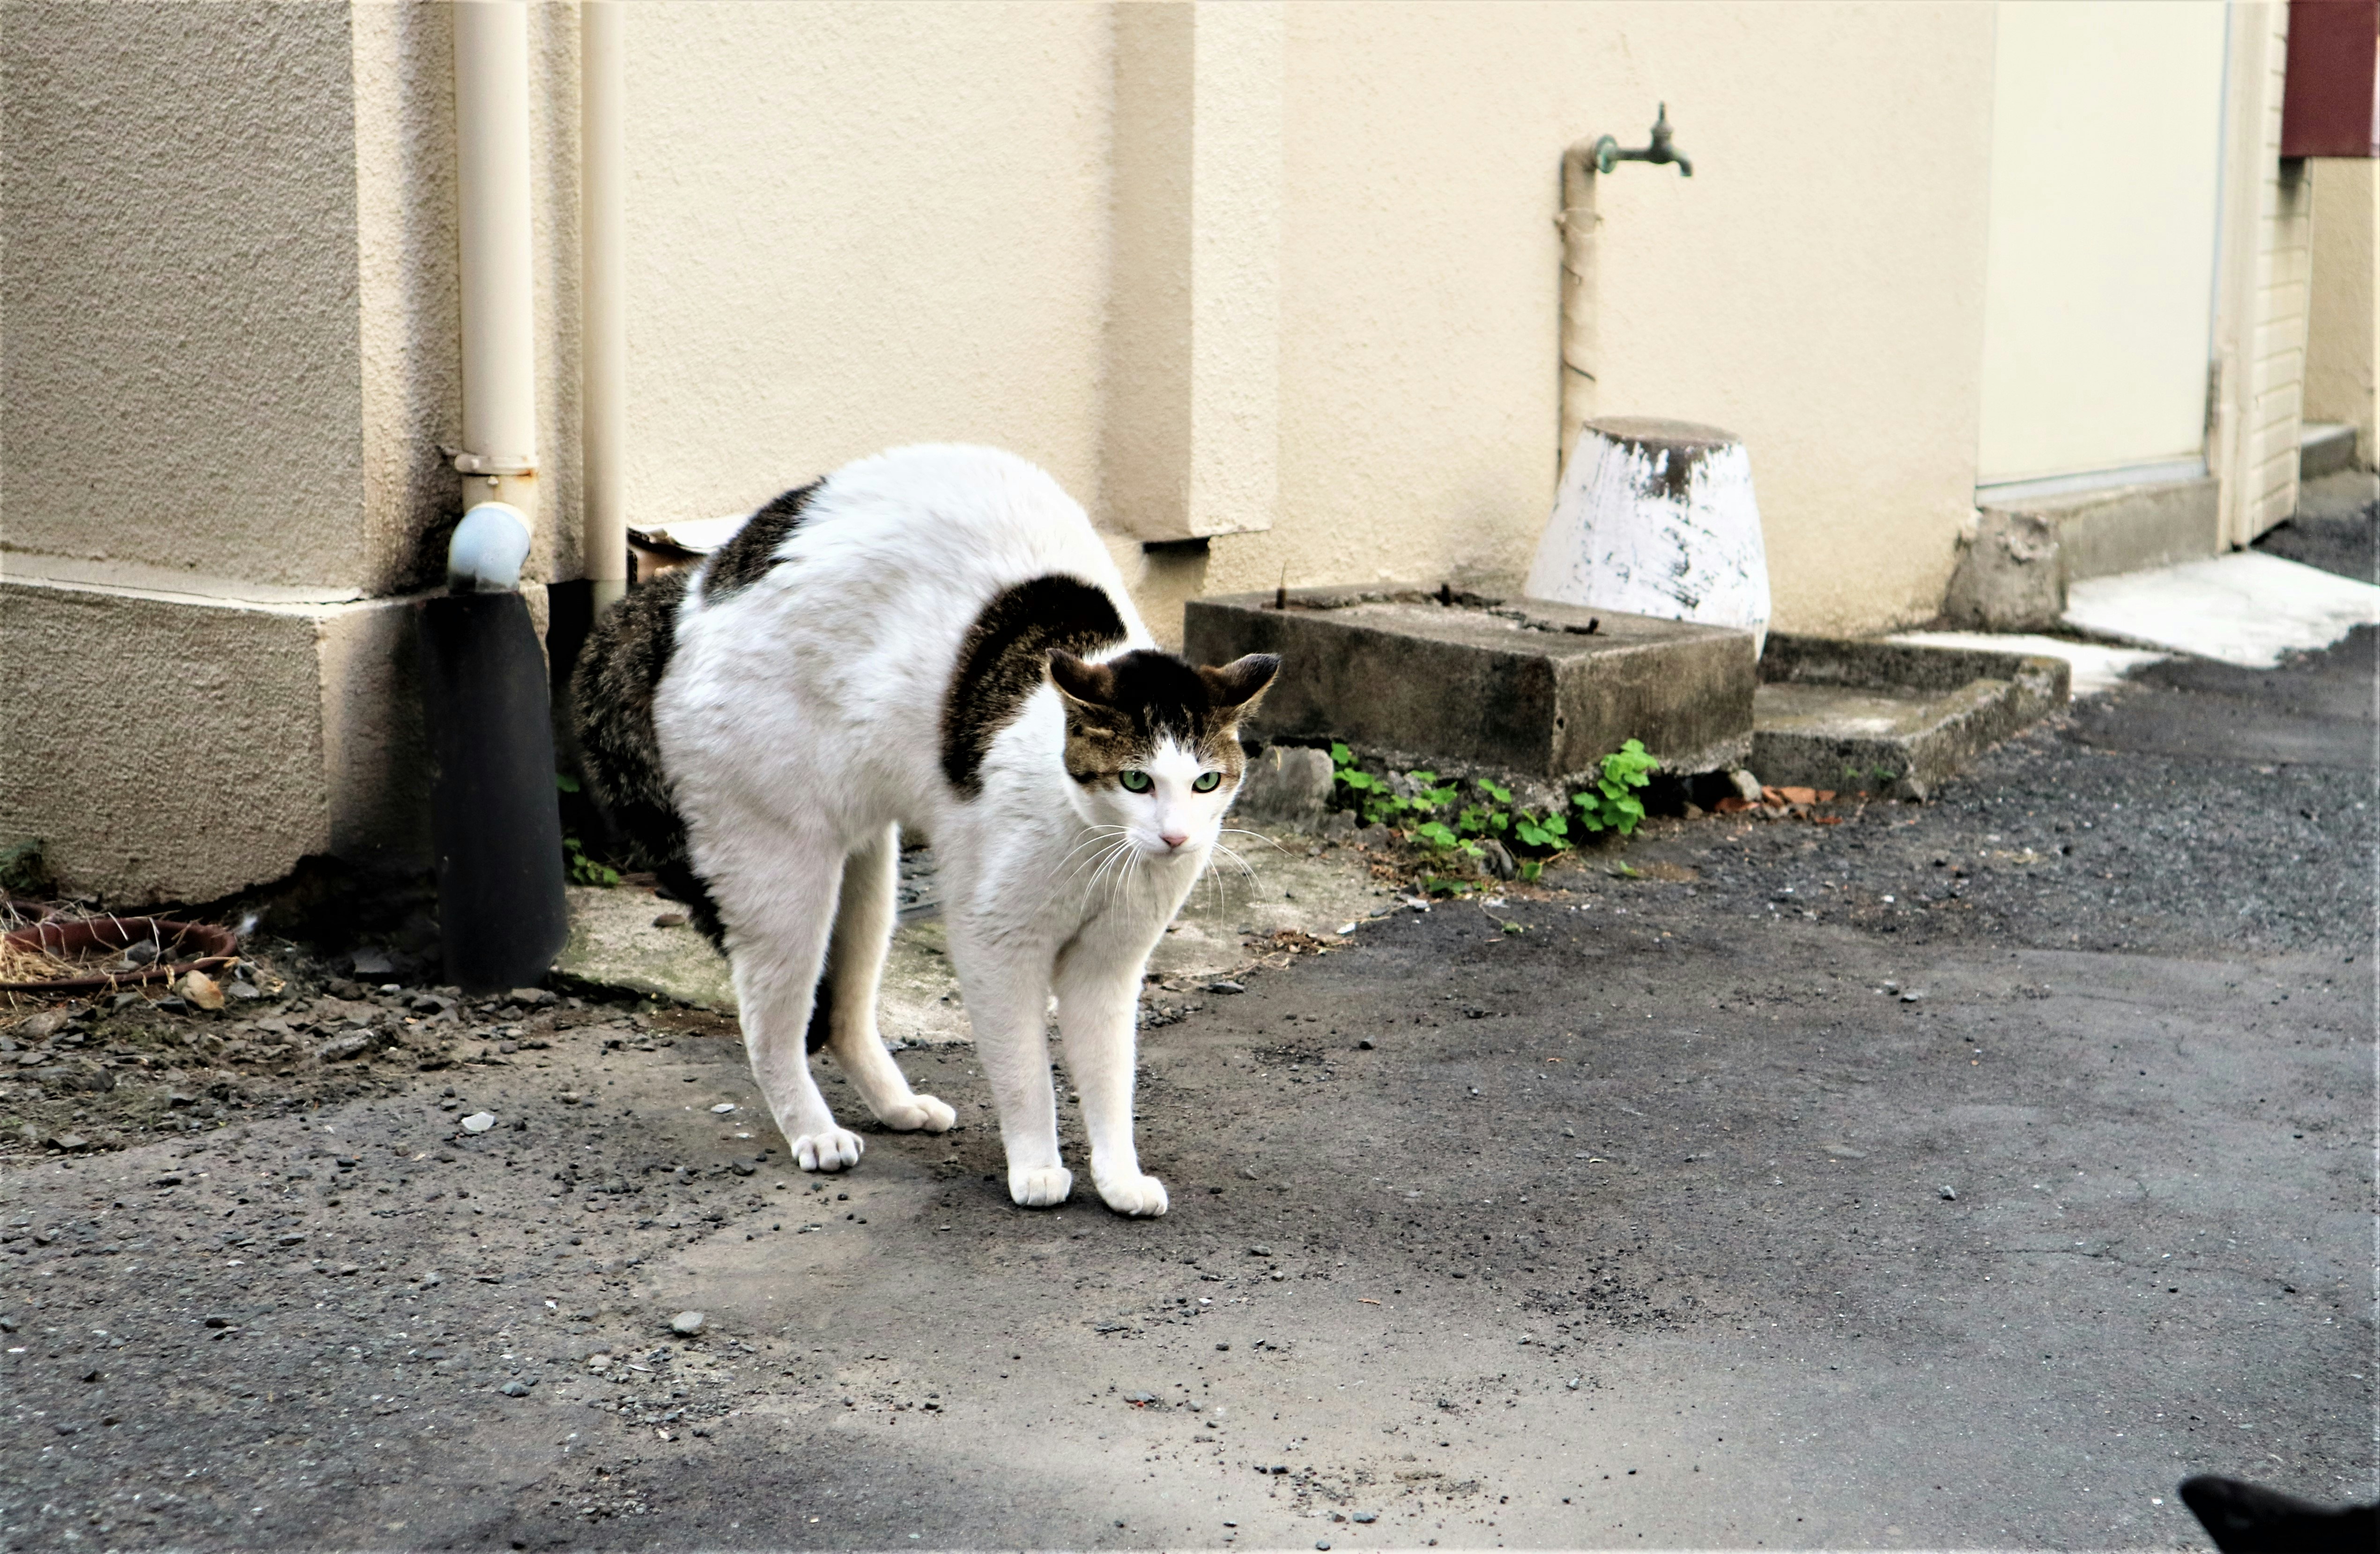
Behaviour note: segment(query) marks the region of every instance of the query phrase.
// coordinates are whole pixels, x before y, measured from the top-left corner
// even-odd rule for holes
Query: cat
[[[807,1052],[829,1049],[869,1110],[888,1129],[941,1132],[954,1125],[950,1105],[913,1091],[877,1035],[876,994],[892,926],[900,836],[929,837],[938,859],[951,955],[1001,1123],[1011,1198],[1031,1208],[1065,1202],[1074,1180],[1061,1158],[1045,1024],[1052,992],[1068,1070],[1080,1094],[1095,1186],[1123,1215],[1162,1215],[1168,1193],[1138,1166],[1132,1113],[1138,996],[1148,957],[1209,859],[1245,767],[1238,729],[1279,672],[1271,654],[1200,667],[1157,650],[1086,514],[1044,470],[1008,453],[967,446],[910,446],[866,458],[768,503],[705,562],[646,583],[612,608],[591,632],[573,680],[572,712],[588,788],[729,961],[754,1074],[802,1171],[838,1172],[857,1164],[864,1141],[836,1123],[809,1069]]]

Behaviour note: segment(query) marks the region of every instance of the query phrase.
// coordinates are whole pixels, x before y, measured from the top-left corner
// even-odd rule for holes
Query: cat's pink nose
[[[1171,849],[1178,849],[1185,844],[1188,839],[1186,833],[1161,833],[1160,839]]]

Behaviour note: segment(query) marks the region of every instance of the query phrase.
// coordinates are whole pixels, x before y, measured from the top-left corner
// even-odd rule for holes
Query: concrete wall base
[[[2220,551],[2218,482],[2210,477],[2035,498],[1980,509],[1975,533],[1963,547],[1945,600],[1944,615],[1954,625],[1998,631],[2038,630],[2053,626],[2065,610],[2067,587],[2075,580],[2136,571],[2210,556]]]
[[[0,840],[40,838],[62,887],[125,906],[213,899],[287,876],[306,856],[326,854],[372,865],[428,861],[426,786],[410,600],[328,596],[141,566],[12,555],[0,584],[0,653],[15,668],[0,718]]]

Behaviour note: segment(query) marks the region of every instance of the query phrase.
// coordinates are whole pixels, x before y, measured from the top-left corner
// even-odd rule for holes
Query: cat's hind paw
[[[857,1135],[839,1127],[831,1127],[815,1134],[800,1135],[792,1141],[795,1162],[802,1171],[832,1173],[849,1169],[856,1164],[864,1151],[864,1141]]]
[[[1169,1208],[1168,1196],[1162,1181],[1152,1176],[1136,1174],[1099,1180],[1097,1184],[1100,1196],[1110,1208],[1117,1213],[1135,1217],[1155,1217],[1163,1215]]]
[[[889,1106],[879,1117],[884,1127],[896,1132],[917,1131],[943,1133],[955,1124],[955,1111],[950,1105],[930,1095],[916,1094],[907,1100]]]
[[[1037,1208],[1054,1206],[1064,1202],[1070,1196],[1073,1182],[1073,1172],[1062,1167],[1027,1170],[1011,1169],[1009,1183],[1012,1198],[1018,1206]]]

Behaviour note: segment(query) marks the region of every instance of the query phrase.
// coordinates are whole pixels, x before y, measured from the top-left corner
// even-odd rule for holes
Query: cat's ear
[[[1235,717],[1252,713],[1277,674],[1281,662],[1278,655],[1259,653],[1245,656],[1220,667],[1202,666],[1196,671],[1208,688],[1212,706],[1219,711],[1229,711]]]
[[[1113,671],[1106,665],[1089,662],[1062,649],[1049,650],[1048,662],[1050,677],[1066,701],[1103,709],[1111,709],[1115,687]]]

